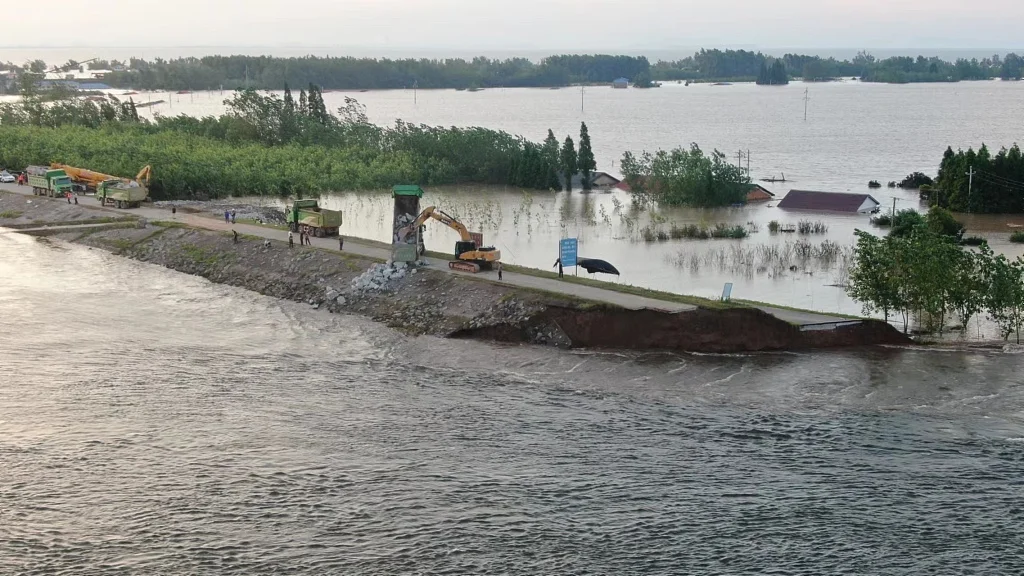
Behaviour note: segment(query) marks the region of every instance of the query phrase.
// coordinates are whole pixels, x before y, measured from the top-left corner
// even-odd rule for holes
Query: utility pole
[[[749,178],[750,172],[750,152],[748,148],[746,155],[747,163],[747,174]]]
[[[417,103],[417,95],[418,81],[414,80],[413,88],[414,94],[414,107]]]
[[[895,218],[896,212],[896,203],[898,199],[894,197],[893,200],[892,217]]]
[[[581,84],[581,113],[583,113],[584,109],[584,92],[585,88],[583,84]]]
[[[807,108],[808,102],[810,98],[808,93],[809,89],[805,87],[805,94],[803,99],[805,104],[804,111],[804,121],[808,120],[807,119]]]
[[[968,173],[965,174],[969,176],[969,185],[968,204],[967,209],[968,207],[968,214],[972,213],[971,212],[971,196],[973,180],[973,175],[977,173],[973,170],[973,166],[970,166]]]
[[[742,150],[738,150],[737,155],[737,168],[741,170],[742,170],[742,164],[743,152]]]

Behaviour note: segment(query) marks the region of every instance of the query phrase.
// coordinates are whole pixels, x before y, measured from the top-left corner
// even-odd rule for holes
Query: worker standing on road
[[[293,240],[293,234],[290,230],[288,233],[288,242],[289,248],[293,248],[294,243]]]
[[[557,265],[558,269],[558,276],[559,278],[563,278],[563,266],[560,258],[556,260],[555,265]]]
[[[228,223],[230,222],[230,214],[228,210],[225,210],[224,215],[225,222]]]
[[[75,195],[74,200],[74,204],[77,205],[78,205],[78,197],[79,196]]]
[[[172,215],[176,214],[176,205],[172,205]]]
[[[502,265],[500,261],[497,264],[498,281],[502,281]]]
[[[234,209],[232,209],[230,215],[231,223],[234,224],[235,224],[236,220],[236,213]]]
[[[67,194],[66,192],[66,197],[68,204],[71,204],[72,202],[71,198],[72,196],[70,192],[68,192]]]
[[[339,235],[339,251],[343,251],[343,249],[344,237],[341,235]]]

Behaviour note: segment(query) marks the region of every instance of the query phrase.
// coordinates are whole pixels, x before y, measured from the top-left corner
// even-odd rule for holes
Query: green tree
[[[941,236],[950,238],[956,242],[960,242],[966,230],[965,226],[954,218],[949,211],[937,206],[930,208],[928,213],[924,219],[927,229],[934,234]]]
[[[579,169],[578,159],[574,144],[571,136],[567,136],[563,144],[560,155],[560,166],[565,181],[564,186],[566,191],[572,191],[572,178],[578,173]]]
[[[647,71],[641,71],[634,76],[633,81],[633,86],[636,88],[649,88],[654,87],[651,77],[650,73]]]
[[[591,146],[591,142],[588,130],[586,124],[581,122],[578,159],[577,160],[578,168],[581,174],[582,185],[584,190],[591,190],[591,177],[592,173],[596,168],[596,161]]]
[[[644,152],[638,157],[629,152],[625,153],[621,162],[621,169],[634,199],[639,203],[656,203],[668,205],[723,206],[744,202],[749,188],[750,180],[743,170],[727,161],[724,154],[717,150],[707,156],[696,144],[691,144],[690,149],[678,148],[668,151],[660,150],[656,153]]]
[[[988,282],[988,296],[986,304],[989,316],[999,327],[1001,335],[1005,341],[1011,333],[1017,332],[1017,343],[1020,343],[1020,328],[1024,320],[1024,263],[1019,256],[1016,261],[1010,261],[1003,255],[998,255],[991,259],[988,270],[987,278]]]
[[[862,304],[864,313],[868,315],[881,310],[887,323],[891,312],[896,310],[898,305],[898,287],[896,281],[897,276],[893,273],[894,260],[891,250],[892,243],[860,230],[856,230],[857,241],[854,253],[854,261],[850,271],[846,291],[849,296]]]
[[[761,85],[771,85],[771,78],[769,70],[766,61],[762,59],[756,82],[756,84]]]
[[[808,82],[829,80],[830,78],[825,64],[820,58],[806,62],[802,70],[803,80]]]
[[[986,271],[991,267],[992,251],[987,245],[982,245],[977,253],[966,250],[959,250],[952,262],[948,263],[952,271],[952,281],[947,287],[949,303],[951,308],[955,311],[965,332],[971,319],[977,314],[983,310],[986,302],[988,288],[985,278]]]

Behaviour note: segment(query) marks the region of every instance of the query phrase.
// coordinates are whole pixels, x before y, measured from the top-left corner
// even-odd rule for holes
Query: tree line
[[[296,86],[314,84],[329,89],[472,88],[507,87],[556,87],[579,83],[608,83],[621,76],[642,87],[652,81],[692,80],[699,81],[756,81],[761,84],[785,84],[790,77],[813,81],[853,76],[865,81],[893,83],[997,79],[1021,79],[1024,60],[1016,54],[950,61],[925,56],[878,59],[865,51],[848,60],[796,54],[775,57],[747,50],[701,50],[688,58],[651,64],[646,57],[621,55],[553,55],[536,62],[523,58],[493,59],[482,57],[467,59],[407,59],[332,57],[212,56],[146,60],[133,57],[127,61],[98,61],[88,64],[90,69],[113,70],[102,80],[113,87],[155,90],[206,90],[228,88],[277,89],[286,83]],[[0,62],[0,70],[41,74],[46,70],[46,63],[38,59],[19,66]]]
[[[879,237],[857,229],[855,256],[846,290],[853,299],[863,304],[865,314],[881,312],[887,322],[892,315],[902,316],[904,333],[915,317],[927,332],[942,331],[951,313],[956,315],[964,330],[972,318],[983,312],[997,324],[1004,339],[1015,333],[1019,344],[1021,326],[1024,322],[1024,257],[1013,260],[996,254],[984,243],[977,248],[965,248],[958,239],[964,229],[942,208],[934,208],[925,216],[899,229],[895,227],[887,237]]]
[[[993,156],[984,144],[976,152],[970,147],[966,152],[959,150],[954,153],[950,146],[944,153],[934,187],[922,188],[922,193],[932,204],[958,212],[985,213],[1024,213],[1024,158],[1019,147],[1015,144],[1009,148],[1002,148]]]
[[[537,63],[525,58],[493,59],[482,57],[470,59],[407,59],[332,57],[213,56],[147,60],[132,58],[126,63],[110,63],[117,69],[104,77],[104,82],[118,88],[173,90],[207,90],[225,88],[279,89],[283,84],[302,85],[312,83],[325,89],[478,88],[503,87],[554,87],[580,83],[608,83],[619,77],[633,78],[651,67],[645,56],[599,55],[553,55]]]
[[[1002,57],[994,54],[991,58],[948,61],[935,57],[893,57],[879,60],[867,52],[859,52],[853,59],[845,60],[807,55],[791,54],[775,57],[747,50],[702,50],[690,57],[674,61],[659,61],[652,68],[652,76],[655,80],[736,81],[756,81],[761,84],[781,83],[783,69],[787,78],[803,78],[805,82],[857,77],[864,81],[890,83],[927,82],[944,82],[966,80],[982,80],[994,78],[1021,79],[1024,60],[1014,52]]]
[[[307,85],[295,96],[287,86],[282,97],[241,89],[225,101],[226,113],[220,117],[162,116],[151,122],[139,118],[133,104],[111,96],[102,101],[68,98],[42,106],[39,93],[26,92],[20,102],[0,104],[0,164],[13,167],[60,162],[114,174],[133,174],[146,163],[154,166],[153,196],[158,199],[221,197],[231,195],[275,195],[312,194],[340,190],[388,188],[397,183],[431,185],[470,183],[508,185],[546,190],[562,188],[558,176],[565,170],[591,172],[596,168],[587,127],[582,124],[578,153],[570,137],[555,155],[549,142],[539,144],[508,133],[482,128],[433,127],[397,121],[394,126],[382,127],[369,123],[363,105],[349,97],[337,111],[327,111],[319,86]],[[565,164],[572,151],[573,163]]]

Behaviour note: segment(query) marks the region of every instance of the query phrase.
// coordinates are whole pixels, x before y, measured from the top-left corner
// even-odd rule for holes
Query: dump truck
[[[295,200],[286,213],[286,221],[290,231],[295,232],[305,232],[313,236],[320,237],[338,236],[340,227],[343,219],[341,211],[332,210],[320,208],[316,199]]]
[[[100,201],[101,205],[112,205],[118,208],[135,208],[148,198],[148,193],[147,189],[134,183],[126,184],[121,179],[110,179],[100,183],[96,189],[96,199]]]
[[[58,169],[52,169],[41,166],[30,166],[25,169],[28,176],[28,184],[32,187],[34,195],[38,195],[54,197],[61,197],[73,191],[73,183],[64,170]]]
[[[395,262],[414,262],[418,260],[421,253],[422,237],[420,233],[421,229],[417,228],[410,233],[409,225],[416,220],[417,216],[420,212],[419,204],[424,192],[418,185],[394,185],[392,191],[394,203],[393,218],[391,259]]]

